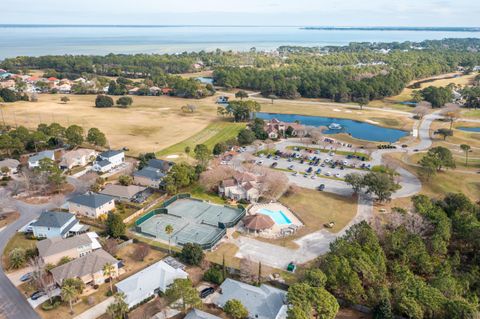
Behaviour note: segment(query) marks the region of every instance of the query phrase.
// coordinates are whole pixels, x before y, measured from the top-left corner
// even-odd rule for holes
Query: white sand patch
[[[340,112],[343,110],[337,109],[336,108],[332,110],[335,112]]]
[[[365,120],[365,122],[372,124],[376,124],[377,125],[381,123],[371,120],[367,120],[369,119]]]
[[[356,112],[356,114],[360,114],[358,115],[364,114],[361,112]]]
[[[344,111],[347,113],[352,113],[352,111],[348,110]]]
[[[179,157],[179,155],[169,155],[165,157],[168,159],[175,159]]]

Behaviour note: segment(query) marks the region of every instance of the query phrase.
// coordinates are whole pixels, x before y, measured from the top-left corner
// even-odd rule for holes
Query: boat
[[[341,130],[342,128],[342,126],[340,124],[336,123],[331,123],[328,127],[329,129],[334,130]]]

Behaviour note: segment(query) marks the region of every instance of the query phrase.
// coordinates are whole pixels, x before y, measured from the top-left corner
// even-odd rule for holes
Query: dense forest
[[[434,318],[439,319],[474,318],[480,297],[480,207],[461,194],[449,194],[442,200],[434,200],[422,195],[413,197],[414,212],[407,212],[400,208],[385,220],[369,225],[364,222],[356,225],[347,231],[346,235],[332,243],[328,254],[320,258],[314,269],[322,271],[326,276],[326,289],[349,304],[362,304],[371,306],[374,310],[374,318],[392,318],[392,313],[408,318]]]

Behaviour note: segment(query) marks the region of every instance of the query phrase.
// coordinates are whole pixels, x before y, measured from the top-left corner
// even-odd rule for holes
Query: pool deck
[[[291,224],[278,224],[275,222],[274,226],[270,229],[258,233],[258,236],[269,238],[276,238],[283,237],[281,232],[289,228],[298,228],[303,226],[303,223],[297,218],[295,214],[290,211],[291,210],[279,203],[269,203],[267,204],[259,204],[252,206],[249,210],[249,215],[262,214],[258,211],[265,209],[272,211],[281,211],[291,222]],[[276,220],[272,218],[274,221]]]

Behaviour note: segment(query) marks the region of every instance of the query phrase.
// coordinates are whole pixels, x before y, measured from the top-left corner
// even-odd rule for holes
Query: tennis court
[[[170,225],[174,228],[171,237],[171,244],[181,245],[188,243],[196,243],[200,245],[205,249],[211,248],[226,234],[226,228],[234,227],[245,214],[245,210],[231,207],[212,204],[200,200],[187,198],[170,201],[163,208],[150,212],[136,221],[136,231],[144,235],[155,238],[161,241],[168,241],[169,236],[165,231],[166,225]]]

